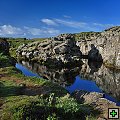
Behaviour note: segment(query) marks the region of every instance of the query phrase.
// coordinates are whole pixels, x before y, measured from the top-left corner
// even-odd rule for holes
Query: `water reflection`
[[[59,84],[60,85],[64,86],[64,87],[68,85],[70,85],[74,83],[75,79],[76,76],[79,75],[80,71],[81,71],[81,67],[69,68],[54,68],[54,69],[46,67],[47,66],[41,65],[38,63],[32,63],[25,61],[27,62],[23,61],[20,61],[22,62],[18,62],[21,63],[16,65],[16,67],[22,71],[23,71],[23,74],[26,74],[25,70],[24,72],[21,67],[22,64],[23,69],[26,69],[23,67],[25,67],[29,70],[30,70],[30,71],[28,71],[27,70],[27,74],[31,74],[30,73],[31,70],[32,72],[32,73],[37,74],[37,75],[42,77],[43,78],[50,80]],[[20,67],[18,66],[20,65]]]
[[[87,66],[87,64],[84,64],[81,70],[81,73],[80,74],[83,79],[85,79],[85,78],[89,80],[93,80],[92,81],[94,80],[97,85],[101,90],[117,99],[118,100],[120,101],[120,71],[112,70],[107,68],[103,65],[101,65],[101,66],[94,63],[90,63],[89,65],[89,61]],[[86,61],[84,62],[86,63]],[[93,74],[90,74],[91,73]]]
[[[120,101],[120,73],[119,71],[111,70],[107,68],[99,62],[93,62],[85,60],[84,61],[85,65],[84,63],[81,67],[65,68],[55,68],[57,69],[48,68],[45,66],[41,65],[37,63],[33,63],[22,61],[21,60],[20,64],[17,64],[17,68],[22,70],[25,75],[25,71],[29,72],[29,75],[31,75],[31,70],[34,77],[35,76],[40,76],[46,79],[50,80],[59,84],[66,88],[70,93],[74,92],[76,90],[83,90],[100,92],[104,92],[106,93],[106,97],[111,98],[111,99],[113,102],[112,98],[107,95],[108,94],[113,97],[119,101]],[[22,67],[20,66],[19,68],[19,65],[23,65]],[[27,67],[27,71],[26,69]]]

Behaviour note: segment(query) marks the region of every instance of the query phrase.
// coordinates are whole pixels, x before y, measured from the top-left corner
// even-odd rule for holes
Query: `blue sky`
[[[46,37],[55,36],[62,33],[75,33],[83,31],[101,31],[112,26],[116,25],[120,25],[120,0],[0,0],[0,36],[5,37],[25,37],[29,38]]]

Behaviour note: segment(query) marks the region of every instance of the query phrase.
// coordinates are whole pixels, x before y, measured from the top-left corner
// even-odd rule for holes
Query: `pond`
[[[104,97],[109,100],[114,102],[118,105],[120,106],[120,71],[111,70],[105,67],[102,63],[94,62],[89,62],[86,60],[84,60],[85,65],[84,63],[82,66],[70,68],[57,68],[51,69],[53,68],[47,68],[46,66],[38,64],[39,63],[31,63],[27,61],[22,61],[16,64],[16,68],[22,71],[23,74],[27,76],[31,76],[40,77],[49,80],[58,84],[65,88],[70,94],[77,90],[85,90],[91,92],[95,92],[104,93]]]

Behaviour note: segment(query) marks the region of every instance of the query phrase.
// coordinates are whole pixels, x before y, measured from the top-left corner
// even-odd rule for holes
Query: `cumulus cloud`
[[[54,35],[59,34],[60,31],[53,28],[45,28],[45,27],[40,29],[38,28],[24,27],[25,30],[26,28],[27,33],[35,36],[40,35],[44,35],[48,36],[49,35]]]
[[[10,26],[12,25],[2,25],[4,26],[0,26],[0,35],[20,35],[24,34],[24,33],[21,28]]]
[[[35,37],[36,36],[49,37],[50,36],[59,34],[61,32],[59,30],[52,28],[46,28],[48,27],[41,28],[29,27],[25,27],[21,28],[10,25],[4,25],[0,26],[0,36],[6,36],[17,37],[21,37],[25,36],[23,37],[27,36],[25,37],[30,36]]]
[[[46,24],[49,25],[55,25],[56,27],[57,23],[53,20],[49,19],[42,19],[41,21]]]
[[[40,28],[32,27],[20,27],[20,28],[15,26],[9,25],[4,25],[0,26],[0,36],[15,37],[30,37],[28,36],[33,37],[49,37],[51,36],[60,34],[61,32],[59,29],[61,29],[61,27],[63,27],[63,31],[62,32],[64,32],[64,28],[66,27],[70,27],[75,29],[76,30],[77,28],[77,32],[79,29],[79,33],[81,31],[100,31],[106,29],[106,28],[114,26],[113,24],[106,24],[96,23],[92,23],[77,21],[73,21],[69,19],[66,20],[62,19],[42,19],[41,21],[46,24],[48,25],[54,25],[54,27],[52,26],[52,28],[47,26],[48,27],[42,27],[44,26],[43,24]],[[59,26],[60,28],[58,29]],[[55,26],[56,25],[58,26]]]

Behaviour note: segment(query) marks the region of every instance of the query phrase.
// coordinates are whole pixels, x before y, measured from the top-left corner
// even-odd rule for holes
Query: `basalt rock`
[[[44,40],[46,41],[40,42],[34,42],[29,44],[25,44],[21,46],[17,49],[17,55],[23,59],[28,59],[30,61],[36,61],[42,63],[43,63],[49,66],[52,65],[59,66],[63,65],[67,66],[81,64],[81,58],[82,54],[79,47],[76,44],[76,42],[74,36],[71,34],[61,34],[60,36],[54,37],[49,40],[49,39]]]

